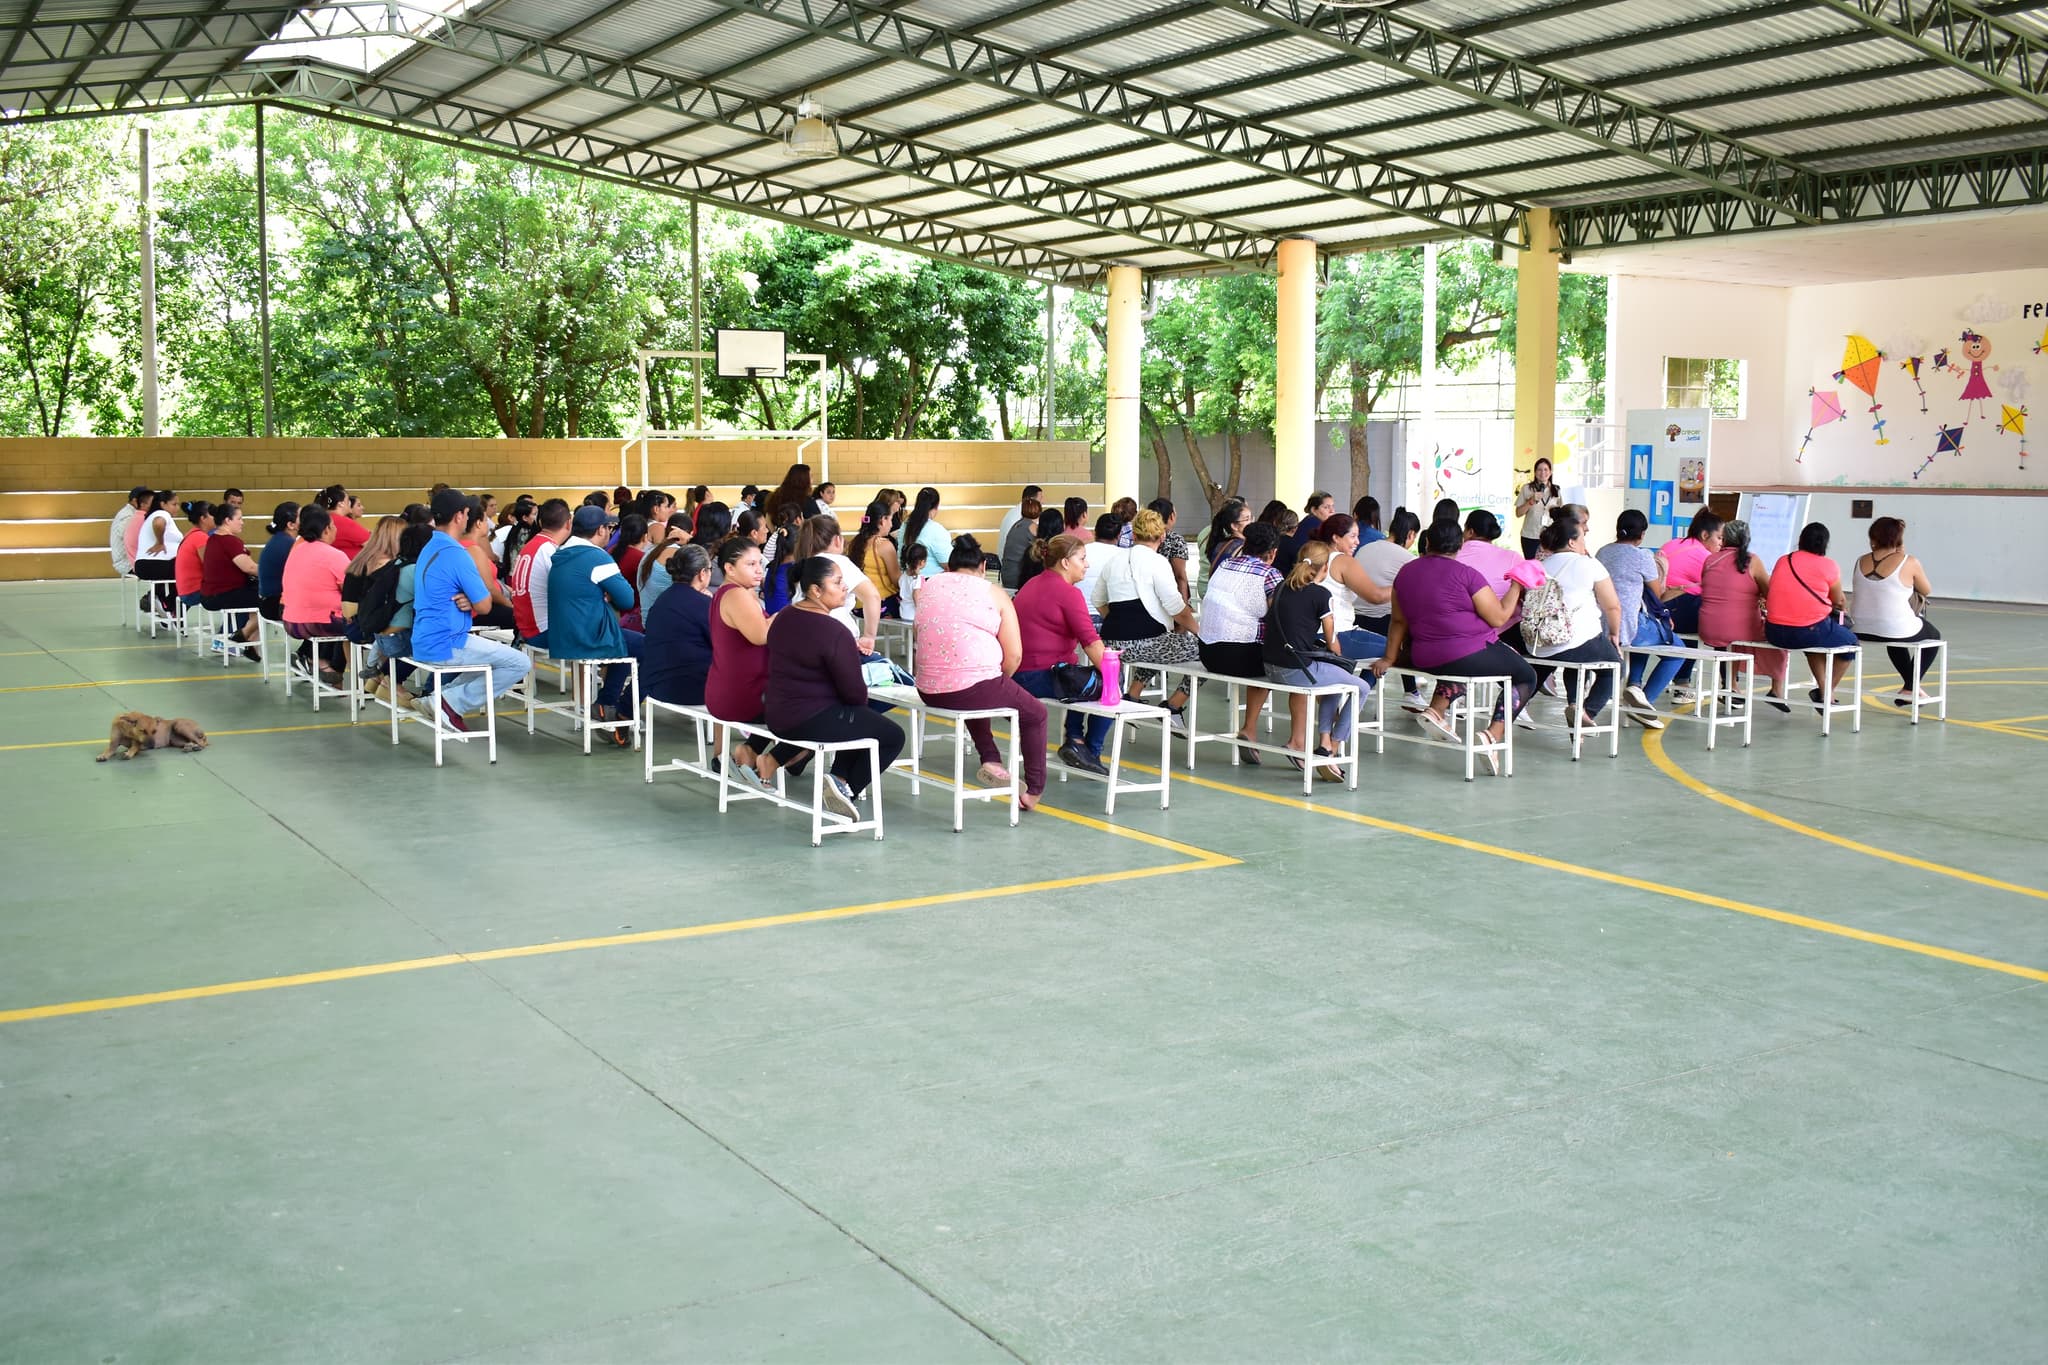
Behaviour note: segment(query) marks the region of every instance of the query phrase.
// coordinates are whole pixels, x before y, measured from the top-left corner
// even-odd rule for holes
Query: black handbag
[[[1052,665],[1048,671],[1054,700],[1065,703],[1098,701],[1102,695],[1102,675],[1100,669],[1092,664],[1063,662]]]

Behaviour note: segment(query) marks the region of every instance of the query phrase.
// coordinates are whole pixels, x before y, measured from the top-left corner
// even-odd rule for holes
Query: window
[[[1673,408],[1709,408],[1717,418],[1739,419],[1744,416],[1744,361],[1729,359],[1666,357],[1665,406]]]

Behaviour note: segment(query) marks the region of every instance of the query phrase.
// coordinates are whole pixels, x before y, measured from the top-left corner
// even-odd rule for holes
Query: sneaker
[[[1059,759],[1069,767],[1101,776],[1108,776],[1108,769],[1100,760],[1078,744],[1070,743],[1062,746],[1058,752]]]
[[[1667,695],[1674,706],[1681,707],[1695,703],[1700,699],[1696,690],[1690,686],[1674,685],[1668,689]]]
[[[828,804],[840,813],[853,820],[859,820],[860,814],[854,794],[849,784],[837,776],[828,774],[826,778],[825,793]]]
[[[448,703],[443,702],[440,707],[446,723],[455,733],[467,733],[468,726],[462,714],[457,711]],[[429,706],[433,705],[429,699]]]
[[[1639,684],[1631,683],[1623,688],[1625,704],[1633,710],[1646,711],[1654,711],[1655,707]]]
[[[1542,686],[1542,691],[1553,698],[1564,699],[1564,693],[1557,673],[1553,672],[1545,677]]]
[[[1460,735],[1441,718],[1425,707],[1417,713],[1416,718],[1418,724],[1425,734],[1434,739],[1455,743],[1460,742]]]
[[[430,696],[412,696],[407,699],[405,704],[430,723],[434,722],[436,715],[436,704]]]
[[[1514,723],[1518,728],[1532,731],[1538,729],[1538,724],[1525,707],[1522,711],[1515,714]],[[1569,717],[1569,711],[1567,711],[1567,721]]]
[[[1013,778],[1010,772],[999,763],[982,763],[976,773],[979,784],[988,787],[1010,787],[1013,783]]]
[[[1430,696],[1425,690],[1419,688],[1404,694],[1401,703],[1403,709],[1412,713],[1427,711],[1429,707]]]

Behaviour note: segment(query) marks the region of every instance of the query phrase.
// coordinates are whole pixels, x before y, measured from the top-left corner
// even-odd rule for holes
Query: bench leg
[[[1120,719],[1112,718],[1111,749],[1108,789],[1105,810],[1106,815],[1114,813],[1120,771],[1121,753],[1125,727]],[[1170,728],[1162,720],[1162,768],[1170,762],[1171,736]]]
[[[868,791],[868,798],[871,804],[875,840],[880,841],[884,838],[883,821],[883,801],[882,774],[879,757],[879,744],[871,741],[868,747],[871,772],[871,781]]]
[[[1010,728],[1008,750],[1008,769],[1011,775],[1009,810],[1009,823],[1013,828],[1019,823],[1021,812],[1021,798],[1024,780],[1020,763],[1020,744],[1021,716],[1018,723],[1013,723]],[[877,802],[877,814],[879,817],[879,802]]]
[[[487,749],[488,761],[494,765],[497,760],[496,745],[495,702],[496,692],[491,683],[491,672],[484,670],[486,701],[485,721],[487,729]]]

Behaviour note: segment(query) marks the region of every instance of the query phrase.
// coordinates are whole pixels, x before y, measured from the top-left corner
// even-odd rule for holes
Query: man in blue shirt
[[[601,545],[618,519],[603,509],[587,505],[574,512],[570,536],[553,555],[546,585],[549,617],[547,652],[559,661],[639,658],[643,634],[622,628],[619,613],[630,610],[636,602],[635,589]],[[595,703],[597,721],[613,721],[630,715],[619,707],[631,672],[626,664],[607,666]],[[631,743],[628,731],[616,729],[605,732],[620,746]]]
[[[434,494],[430,508],[435,532],[416,563],[412,658],[423,663],[488,664],[488,673],[462,675],[442,692],[445,720],[457,730],[466,730],[462,715],[484,708],[486,695],[501,696],[518,685],[532,668],[527,656],[512,647],[471,635],[473,603],[489,601],[490,593],[469,551],[454,537],[455,524],[469,515],[470,499],[457,490],[443,488]],[[414,706],[432,720],[434,701],[430,693],[418,699]]]

